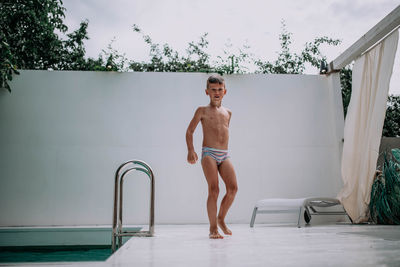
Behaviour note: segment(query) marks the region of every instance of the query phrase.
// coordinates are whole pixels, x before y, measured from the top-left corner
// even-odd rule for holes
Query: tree
[[[388,137],[400,137],[400,95],[397,96],[393,95],[389,95],[384,125],[382,135]]]
[[[128,60],[125,56],[125,54],[120,54],[117,50],[113,48],[113,44],[115,40],[114,38],[108,45],[107,48],[102,50],[101,54],[99,54],[97,59],[89,58],[84,62],[84,68],[81,70],[104,71],[127,71],[128,69],[126,65]]]
[[[12,73],[18,73],[15,69],[60,69],[79,70],[87,68],[86,60],[84,59],[85,51],[83,40],[88,39],[87,32],[88,21],[82,22],[79,29],[67,35],[68,40],[62,40],[56,32],[65,33],[69,30],[63,22],[65,8],[62,5],[62,0],[3,0],[0,6],[0,42],[1,48],[0,59],[2,63],[0,68],[1,86],[10,90],[8,83],[12,78]]]
[[[17,70],[17,66],[13,64],[14,62],[13,54],[11,53],[10,46],[4,40],[3,36],[1,34],[0,39],[0,59],[1,63],[0,68],[0,88],[4,88],[11,92],[11,88],[7,82],[12,80],[12,75],[15,74],[20,74]]]
[[[237,49],[236,54],[232,49],[233,45],[227,42],[223,51],[223,56],[217,56],[217,60],[212,64],[215,65],[215,72],[222,74],[239,74],[250,73],[250,69],[254,64],[254,56],[250,51],[250,46],[247,45],[243,45],[242,48]]]
[[[157,72],[210,72],[214,70],[211,66],[210,61],[210,55],[204,51],[208,47],[207,33],[201,36],[199,42],[190,42],[186,50],[186,55],[182,55],[167,44],[161,45],[152,41],[152,39],[141,30],[137,25],[133,25],[133,31],[142,35],[143,39],[149,46],[149,50],[150,62],[143,62],[131,61],[129,68],[134,71]]]
[[[61,55],[62,42],[55,32],[57,30],[63,33],[67,32],[67,26],[63,24],[64,12],[65,8],[61,6],[62,2],[55,0],[4,0],[0,10],[0,28],[6,43],[8,43],[15,62],[20,69],[46,69],[52,67],[58,62]]]
[[[340,70],[340,76],[341,88],[342,100],[344,112],[344,117],[346,117],[347,113],[348,106],[350,102],[352,83],[352,69],[349,67],[344,67],[344,68]]]
[[[86,50],[85,51],[84,40],[90,39],[89,38],[87,33],[88,21],[86,20],[82,22],[81,21],[79,29],[78,29],[71,33],[67,34],[68,39],[62,42],[62,48],[60,49],[60,53],[58,53],[62,56],[55,59],[56,63],[52,67],[56,69],[65,70],[83,70],[87,69],[87,62],[85,58]]]
[[[292,33],[288,32],[284,21],[282,21],[282,32],[279,37],[281,41],[281,50],[276,61],[271,62],[253,58],[253,54],[249,52],[250,47],[245,45],[235,53],[230,51],[224,50],[223,55],[217,57],[217,61],[211,61],[211,56],[205,51],[208,46],[207,33],[203,34],[198,42],[190,42],[185,55],[181,55],[168,44],[161,45],[153,42],[149,35],[145,35],[137,25],[132,26],[134,31],[142,35],[143,39],[149,46],[150,62],[140,62],[132,61],[129,67],[135,71],[178,72],[216,72],[222,74],[245,73],[249,72],[249,66],[256,66],[256,73],[303,73],[307,63],[319,69],[321,62],[327,58],[320,52],[320,45],[324,44],[333,45],[338,45],[340,40],[323,37],[315,38],[313,42],[307,42],[304,49],[300,54],[292,53],[289,47],[292,41],[291,39]],[[232,45],[228,44],[229,49]]]
[[[285,22],[282,20],[282,31],[279,37],[281,48],[281,50],[278,54],[278,58],[272,62],[268,61],[256,60],[255,63],[258,68],[256,72],[261,73],[291,74],[302,74],[306,67],[306,63],[310,63],[312,67],[319,69],[322,61],[326,61],[326,56],[323,55],[320,50],[320,45],[324,44],[336,46],[340,43],[340,40],[326,37],[317,37],[311,42],[307,42],[304,49],[302,50],[300,54],[292,53],[289,46],[292,42],[292,33],[287,31]]]

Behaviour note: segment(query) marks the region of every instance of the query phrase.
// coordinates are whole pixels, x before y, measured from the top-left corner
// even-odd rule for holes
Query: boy
[[[202,157],[201,162],[204,174],[208,184],[208,190],[207,209],[210,226],[210,232],[209,237],[212,239],[220,239],[224,238],[218,233],[218,225],[226,235],[231,235],[232,233],[225,224],[225,217],[233,201],[237,191],[237,184],[235,172],[227,151],[228,147],[229,131],[229,124],[232,114],[230,110],[222,106],[222,100],[226,92],[224,79],[218,75],[213,75],[208,78],[207,83],[206,95],[210,97],[210,105],[197,108],[193,118],[188,127],[186,134],[186,139],[188,150],[187,161],[191,164],[195,164],[198,158],[193,146],[193,133],[201,120],[203,131]],[[217,201],[219,192],[218,179],[218,172],[226,185],[226,194],[223,199],[217,217]]]

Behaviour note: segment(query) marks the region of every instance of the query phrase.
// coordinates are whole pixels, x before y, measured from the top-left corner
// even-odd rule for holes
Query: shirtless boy
[[[208,78],[207,83],[206,95],[210,97],[210,105],[198,107],[188,127],[186,134],[186,139],[188,150],[187,161],[191,164],[195,164],[198,158],[193,146],[193,134],[199,122],[201,121],[203,130],[202,157],[201,162],[204,174],[208,184],[208,190],[207,209],[210,226],[210,232],[209,237],[213,239],[222,239],[223,237],[218,231],[218,225],[226,235],[231,235],[232,233],[225,224],[225,217],[235,197],[237,190],[237,186],[236,175],[228,153],[229,125],[232,114],[230,110],[222,106],[222,100],[226,92],[224,79],[218,75],[213,75]],[[217,202],[219,191],[218,172],[226,185],[226,194],[221,203],[219,211],[217,216]]]

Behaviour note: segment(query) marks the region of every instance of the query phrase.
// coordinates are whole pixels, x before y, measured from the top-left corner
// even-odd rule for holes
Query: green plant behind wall
[[[0,87],[11,91],[8,82],[12,80],[12,74],[18,74],[17,69],[36,69],[45,70],[49,69],[60,70],[82,70],[87,69],[87,63],[84,57],[85,53],[84,40],[88,39],[87,31],[88,21],[82,21],[79,28],[71,33],[67,33],[68,28],[63,22],[65,9],[61,0],[1,0],[0,6]],[[58,34],[66,34],[67,38],[63,39]]]
[[[369,207],[371,220],[378,224],[400,224],[400,149],[391,149],[391,153],[384,153],[384,165],[382,171],[378,173],[373,183],[371,191],[371,197]]]
[[[0,88],[4,88],[11,92],[11,89],[8,83],[8,82],[12,80],[12,75],[15,74],[20,74],[17,70],[17,66],[13,64],[13,58],[12,54],[10,50],[9,44],[4,41],[3,38],[0,38],[0,57],[1,61],[0,70]]]

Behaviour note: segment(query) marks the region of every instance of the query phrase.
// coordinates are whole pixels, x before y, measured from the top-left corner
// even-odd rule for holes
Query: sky
[[[285,21],[287,30],[293,34],[291,48],[295,52],[300,52],[306,43],[317,37],[327,36],[331,38],[339,39],[343,42],[336,47],[324,45],[321,50],[327,57],[329,62],[333,60],[343,52],[388,14],[399,5],[399,0],[248,0],[244,1],[234,0],[104,0],[63,0],[63,6],[67,9],[64,22],[69,28],[69,32],[78,28],[81,21],[89,20],[88,33],[90,39],[85,42],[87,55],[96,58],[110,43],[114,39],[113,48],[126,55],[129,60],[142,61],[148,59],[149,49],[140,35],[131,29],[134,24],[138,25],[144,33],[150,36],[154,42],[162,44],[166,43],[183,54],[189,42],[198,40],[203,33],[208,33],[209,48],[207,51],[214,57],[220,55],[227,49],[226,44],[232,44],[231,50],[236,51],[244,45],[250,46],[249,52],[253,53],[256,58],[271,61],[275,60],[280,49],[279,40],[279,35],[281,31],[281,20]],[[398,48],[389,93],[400,95],[400,50]],[[306,74],[315,74],[319,71],[310,68],[306,70]]]

